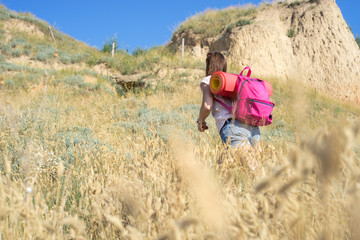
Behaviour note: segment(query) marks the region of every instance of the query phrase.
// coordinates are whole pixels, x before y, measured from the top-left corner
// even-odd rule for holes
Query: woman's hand
[[[213,103],[213,97],[210,91],[210,86],[204,83],[200,83],[202,84],[200,86],[203,93],[203,97],[201,106],[200,108],[199,117],[197,121],[198,130],[201,132],[203,132],[208,129],[208,127],[205,121],[205,120],[208,116],[210,114]],[[198,120],[201,119],[203,120]]]
[[[201,121],[197,120],[197,124],[199,132],[203,132],[208,129],[208,127],[205,121],[199,122]]]

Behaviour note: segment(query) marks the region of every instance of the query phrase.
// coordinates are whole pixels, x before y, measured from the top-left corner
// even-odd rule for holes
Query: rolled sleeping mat
[[[210,79],[210,89],[213,94],[221,95],[222,96],[232,98],[236,96],[235,87],[236,89],[236,83],[238,79],[238,75],[219,71],[218,71],[214,73],[213,74]]]

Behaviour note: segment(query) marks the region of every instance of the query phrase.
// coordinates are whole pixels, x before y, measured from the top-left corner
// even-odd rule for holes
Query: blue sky
[[[120,44],[120,48],[132,50],[138,47],[147,48],[165,44],[170,40],[172,32],[176,27],[187,18],[208,8],[217,9],[221,9],[230,6],[244,5],[248,3],[259,4],[263,0],[183,0],[179,1],[173,0],[155,0],[151,1],[141,0],[65,0],[60,1],[42,0],[0,0],[0,3],[12,10],[19,12],[30,12],[39,18],[48,22],[61,31],[92,46],[100,48],[105,43],[106,39],[112,38],[116,33]],[[336,1],[342,12],[345,19],[351,27],[354,34],[360,35],[360,19],[359,14],[360,4],[360,0],[336,0]]]

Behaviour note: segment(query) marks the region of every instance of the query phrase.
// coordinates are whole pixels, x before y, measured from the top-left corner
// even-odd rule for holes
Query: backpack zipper
[[[253,99],[248,100],[250,101],[251,106],[252,108],[252,102],[255,102],[269,106],[274,107],[274,105],[272,104],[257,100]]]
[[[238,97],[240,97],[240,94],[245,83],[246,82],[250,81],[247,79],[245,79],[242,84],[240,89],[238,93],[238,96],[237,96],[239,99],[240,102],[242,100]]]

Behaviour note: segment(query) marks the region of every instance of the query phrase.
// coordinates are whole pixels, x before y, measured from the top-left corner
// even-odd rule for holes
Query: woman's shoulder
[[[204,77],[201,81],[201,83],[205,83],[205,84],[209,85],[210,81],[211,75]]]

